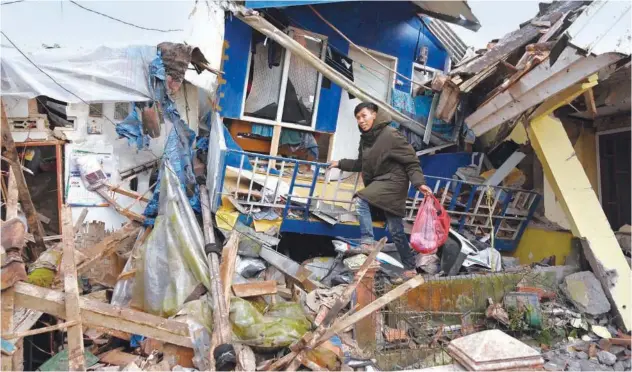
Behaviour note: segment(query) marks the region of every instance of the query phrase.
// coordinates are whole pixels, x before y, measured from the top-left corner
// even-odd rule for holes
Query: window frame
[[[431,72],[433,75],[433,79],[437,74],[438,73],[443,73],[443,71],[439,69],[434,68],[414,62],[413,61],[411,72],[411,81],[415,82],[415,70],[418,69],[422,71],[424,71]],[[414,90],[415,84],[411,82],[410,94],[412,95]]]
[[[399,61],[398,57],[381,52],[376,50],[361,46],[357,46],[349,45],[349,55],[353,49],[361,53],[363,52],[368,54],[375,58],[380,58],[388,60],[393,63],[392,70],[397,71]],[[383,100],[390,104],[392,97],[392,89],[395,89],[397,85],[397,74],[392,71],[387,70],[389,77],[390,82],[388,91],[387,92],[387,97]],[[354,62],[359,63],[355,59]]]
[[[88,117],[93,118],[103,118],[104,116],[104,103],[102,102],[93,102],[88,104]],[[91,114],[93,104],[95,106],[99,106],[100,104],[100,108],[98,109],[99,113],[95,115]]]
[[[117,121],[123,121],[131,112],[132,111],[131,104],[130,102],[118,101],[116,102],[114,102],[114,112],[113,119]],[[127,114],[122,118],[117,118],[117,105],[124,105],[122,104],[127,104]]]
[[[289,79],[289,71],[292,52],[284,48],[283,69],[281,77],[281,86],[279,92],[277,112],[275,120],[254,117],[250,116],[245,113],[245,107],[249,77],[249,72],[251,68],[252,58],[251,47],[252,49],[252,41],[251,41],[248,55],[248,59],[241,108],[240,119],[248,122],[276,126],[304,131],[315,132],[321,93],[323,76],[320,72],[316,71],[317,73],[316,93],[314,99],[314,103],[312,115],[311,125],[309,126],[292,123],[284,122],[282,118],[285,101],[284,99]],[[324,62],[328,43],[328,36],[291,26],[287,28],[289,36],[292,36],[293,32],[299,31],[304,34],[322,40],[321,53],[320,59]]]

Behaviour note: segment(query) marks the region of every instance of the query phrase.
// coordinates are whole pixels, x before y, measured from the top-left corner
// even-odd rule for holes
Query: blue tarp
[[[171,124],[171,130],[167,137],[162,160],[168,160],[172,169],[176,174],[184,191],[188,195],[190,204],[195,212],[200,213],[201,209],[199,194],[199,188],[194,177],[192,158],[194,154],[193,149],[193,144],[195,140],[195,132],[190,129],[187,124],[180,116],[175,101],[167,93],[165,67],[163,63],[160,51],[158,51],[155,59],[149,65],[150,86],[154,87],[153,95],[155,100],[161,103],[165,123]],[[143,214],[147,217],[145,225],[152,225],[158,213],[160,183],[166,167],[161,167],[158,175],[158,179],[152,199],[148,204]]]
[[[129,146],[135,145],[139,151],[149,147],[149,143],[150,139],[148,135],[143,134],[142,122],[139,117],[134,103],[132,103],[132,109],[129,115],[121,122],[116,125],[116,132],[119,136],[127,138]]]

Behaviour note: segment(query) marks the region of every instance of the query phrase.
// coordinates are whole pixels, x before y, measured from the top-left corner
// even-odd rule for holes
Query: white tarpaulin
[[[15,49],[2,47],[1,66],[1,85],[3,97],[10,97],[30,99],[40,95],[71,103],[77,103],[83,100],[88,102],[121,101],[147,101],[151,97],[148,84],[148,65],[156,56],[156,46],[135,46],[123,48],[100,47],[90,52],[58,49],[48,49],[27,55],[32,63]],[[46,74],[39,70],[39,66]]]

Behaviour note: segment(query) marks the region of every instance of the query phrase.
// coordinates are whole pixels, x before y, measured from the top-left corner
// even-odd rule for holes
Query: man
[[[421,170],[419,161],[413,148],[400,133],[389,125],[391,121],[389,115],[378,115],[378,108],[375,104],[366,102],[357,105],[354,112],[361,134],[358,159],[344,159],[332,162],[329,168],[338,168],[343,171],[356,172],[361,172],[365,188],[357,192],[355,201],[356,205],[356,212],[360,220],[361,240],[362,245],[372,245],[374,241],[371,213],[371,208],[378,208],[384,212],[389,233],[398,250],[404,267],[409,270],[415,270],[415,254],[409,246],[407,237],[404,232],[402,219],[406,212],[405,208],[409,186],[409,182],[426,195],[431,194],[430,188],[425,185],[425,180]]]

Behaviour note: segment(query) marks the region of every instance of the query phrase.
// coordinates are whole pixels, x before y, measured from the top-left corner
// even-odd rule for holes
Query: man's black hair
[[[378,107],[376,104],[369,102],[362,102],[355,107],[354,112],[354,116],[356,116],[362,109],[366,108],[371,111],[377,113],[378,111]]]

